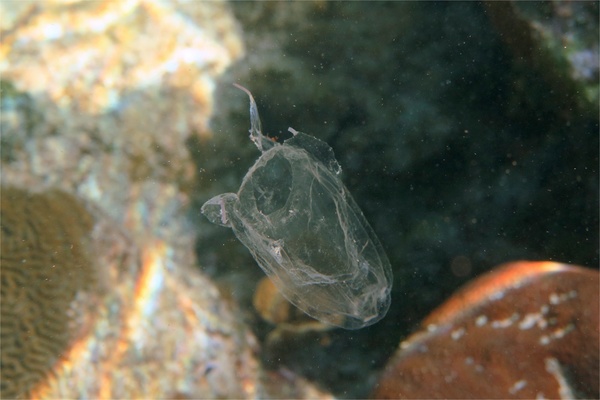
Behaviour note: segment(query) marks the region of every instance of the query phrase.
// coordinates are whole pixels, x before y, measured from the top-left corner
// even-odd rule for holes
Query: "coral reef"
[[[205,142],[212,134],[209,124],[214,105],[213,93],[218,77],[244,52],[239,30],[227,2],[204,2],[141,0],[111,2],[49,1],[40,2],[0,2],[2,38],[0,67],[2,96],[1,111],[1,181],[4,188],[19,186],[35,194],[24,197],[57,199],[63,209],[49,199],[42,219],[26,226],[25,236],[51,252],[45,255],[50,262],[64,252],[89,268],[90,263],[75,259],[75,254],[93,261],[96,279],[83,279],[77,274],[91,271],[82,267],[71,274],[57,264],[47,282],[30,282],[28,287],[42,289],[30,299],[53,294],[43,285],[71,285],[56,299],[65,306],[45,301],[34,323],[14,313],[20,307],[31,308],[28,299],[4,299],[9,287],[25,282],[24,269],[15,278],[11,268],[23,266],[17,238],[12,236],[13,223],[21,224],[26,215],[5,210],[15,190],[2,190],[2,335],[2,366],[2,397],[67,398],[252,398],[284,397],[327,398],[331,396],[295,374],[275,371],[263,374],[256,355],[259,347],[236,306],[197,268],[193,251],[194,233],[185,215],[196,172],[185,142],[191,138]],[[11,333],[10,325],[40,331],[48,323],[54,334],[42,340]],[[81,202],[93,213],[93,230],[86,215],[80,215]],[[53,255],[51,245],[65,240],[70,243]],[[44,228],[56,218],[61,219],[46,232],[35,232],[29,228]],[[14,247],[18,253],[5,252],[5,245]],[[11,347],[11,340],[21,341],[18,349]]]
[[[515,55],[515,59],[543,77],[550,87],[574,104],[574,108],[583,109],[594,114],[598,110],[600,98],[600,57],[598,45],[599,30],[598,15],[600,11],[598,2],[571,2],[527,3],[514,1],[501,3],[488,1],[485,6],[492,23],[501,34],[503,40]]]
[[[549,262],[522,262],[502,266],[475,280],[450,298],[423,321],[420,330],[404,341],[380,378],[372,397],[389,399],[412,398],[597,398],[599,394],[599,276],[597,271],[580,267]]]
[[[253,355],[256,350],[254,339],[236,320],[228,303],[222,300],[216,287],[204,277],[183,265],[177,265],[171,248],[162,241],[153,241],[132,257],[118,252],[101,266],[115,271],[109,277],[110,291],[95,310],[96,320],[87,335],[72,343],[70,350],[53,369],[53,375],[35,388],[33,396],[43,398],[168,398],[177,397],[192,398],[223,397],[252,398],[259,393],[257,362]]]
[[[79,200],[67,193],[55,190],[39,193],[33,193],[13,187],[3,187],[0,205],[1,249],[0,258],[2,270],[1,289],[1,323],[2,341],[0,398],[27,398],[32,387],[46,377],[68,346],[84,329],[82,316],[89,312],[90,301],[98,286],[97,266],[89,253],[89,242],[94,219]]]
[[[3,55],[0,67],[3,83],[2,128],[3,160],[10,162],[3,172],[3,182],[22,182],[27,186],[52,185],[71,191],[75,182],[79,194],[91,200],[119,222],[123,220],[123,204],[129,200],[123,189],[139,182],[164,181],[188,187],[194,174],[184,142],[191,134],[204,138],[212,136],[208,122],[213,111],[213,93],[216,80],[231,63],[242,55],[243,49],[236,23],[227,4],[221,1],[206,3],[201,8],[187,1],[168,2],[149,0],[128,0],[108,3],[47,1],[42,3],[25,2],[20,6],[15,2],[2,2],[0,12],[6,16],[0,51]]]

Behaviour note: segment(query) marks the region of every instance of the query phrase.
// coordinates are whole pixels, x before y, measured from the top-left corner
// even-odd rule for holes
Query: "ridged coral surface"
[[[95,267],[87,251],[87,239],[93,224],[93,218],[80,201],[67,193],[56,191],[34,194],[18,188],[3,188],[0,209],[2,278],[1,283],[1,336],[2,340],[0,398],[26,397],[31,387],[45,376],[77,333],[79,321],[75,318],[77,306],[96,282]]]

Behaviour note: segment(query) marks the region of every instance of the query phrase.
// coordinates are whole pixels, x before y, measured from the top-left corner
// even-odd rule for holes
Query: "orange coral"
[[[456,293],[422,322],[422,329],[404,341],[379,380],[372,398],[585,398],[598,398],[598,282],[599,276],[596,270],[552,262],[517,262],[500,267],[477,279]]]

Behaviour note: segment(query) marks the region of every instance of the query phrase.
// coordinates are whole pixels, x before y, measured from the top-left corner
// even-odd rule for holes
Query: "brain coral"
[[[47,374],[77,331],[76,305],[87,289],[94,287],[97,281],[87,255],[85,241],[93,225],[93,217],[76,198],[64,192],[52,190],[37,194],[14,188],[2,188],[2,200],[0,204],[1,248],[1,339],[2,340],[0,398],[26,397],[32,386]]]

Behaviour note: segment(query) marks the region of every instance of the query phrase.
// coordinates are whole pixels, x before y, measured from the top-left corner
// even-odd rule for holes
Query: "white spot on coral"
[[[554,358],[546,358],[545,363],[546,371],[550,373],[556,380],[559,386],[559,395],[561,399],[571,399],[576,398],[570,387],[561,369],[559,362]]]
[[[465,334],[466,330],[464,328],[460,328],[451,332],[451,336],[454,341],[455,339],[455,341],[459,339]]]
[[[542,345],[548,345],[550,342],[550,338],[546,335],[542,335],[539,340],[539,343]]]
[[[520,380],[516,382],[515,382],[511,388],[509,389],[509,393],[514,395],[515,394],[522,389],[527,386],[527,381],[525,380]]]
[[[574,330],[575,330],[575,325],[571,324],[568,325],[561,329],[556,329],[558,330],[554,331],[554,337],[555,335],[557,339],[562,339],[568,333]]]
[[[522,330],[527,330],[533,327],[539,319],[541,315],[537,313],[533,313],[531,314],[526,314],[522,321],[519,324],[519,328]]]
[[[513,313],[510,317],[503,320],[500,320],[492,321],[491,326],[496,329],[499,328],[505,328],[509,327],[520,318],[518,313]]]
[[[504,292],[496,292],[491,295],[490,295],[489,299],[492,301],[494,301],[502,299],[504,296]]]
[[[552,338],[558,339],[563,338],[565,335],[574,330],[574,326],[573,324],[569,324],[563,328],[558,329],[554,331],[552,335],[554,337]]]
[[[574,290],[569,291],[571,292],[561,294],[553,293],[549,296],[550,304],[555,305],[565,302],[576,297],[577,297],[577,292]]]
[[[565,327],[557,329],[548,335],[545,335],[541,336],[539,342],[543,345],[548,345],[551,341],[563,338],[564,337],[570,332],[574,330],[575,328],[573,324],[569,324],[565,326]]]
[[[480,327],[485,325],[486,323],[487,325],[488,320],[487,316],[483,315],[479,315],[481,316],[478,316],[475,322],[476,326]]]
[[[544,317],[543,313],[529,313],[531,314],[526,314],[522,320],[519,324],[519,328],[522,330],[527,330],[537,325],[541,329],[545,329],[548,324]]]
[[[456,378],[457,374],[455,371],[452,371],[452,372],[444,377],[446,383],[450,383],[451,382]]]

